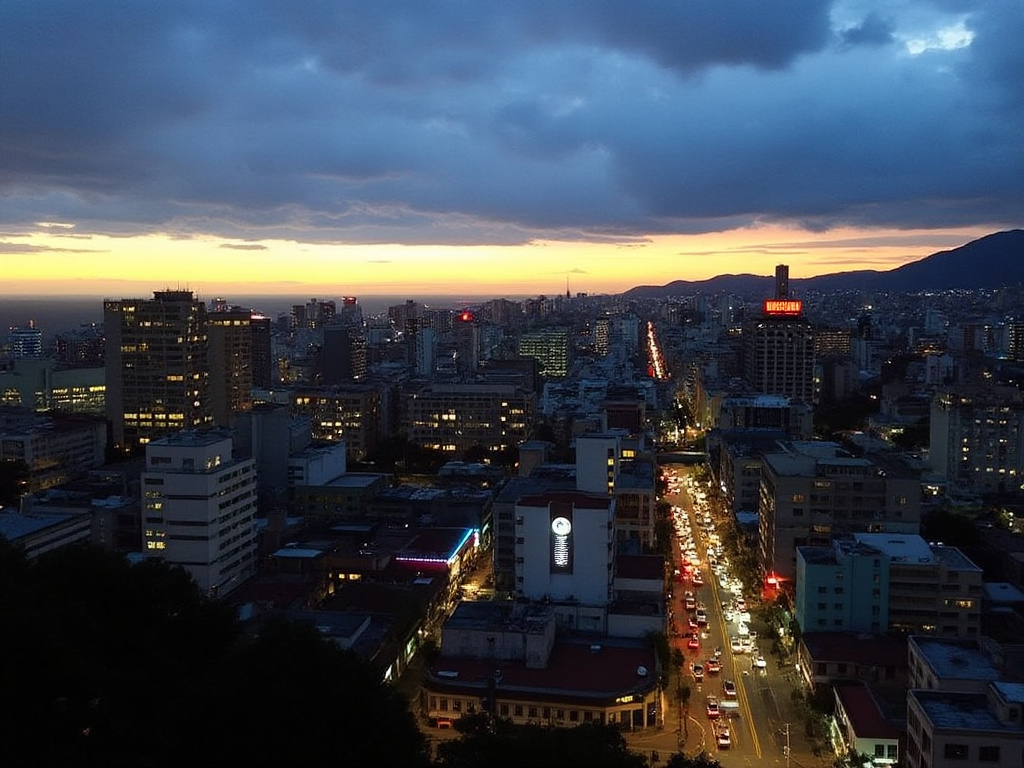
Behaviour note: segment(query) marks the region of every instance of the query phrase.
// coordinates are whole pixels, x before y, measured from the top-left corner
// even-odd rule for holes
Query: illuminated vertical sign
[[[572,512],[571,507],[567,509],[552,509],[550,521],[550,572],[571,573],[573,564],[573,529]]]

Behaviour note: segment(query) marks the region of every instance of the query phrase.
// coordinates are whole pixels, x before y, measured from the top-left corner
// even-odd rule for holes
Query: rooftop
[[[990,601],[996,603],[1024,603],[1024,592],[1011,583],[1005,582],[986,582],[982,584],[985,598]]]
[[[803,633],[801,640],[815,662],[840,661],[869,666],[903,668],[907,667],[907,648],[905,639],[894,636],[863,633],[835,632]]]
[[[445,657],[438,660],[435,666],[435,674],[443,678],[446,684],[459,684],[482,687],[497,675],[499,690],[515,690],[541,699],[545,694],[561,700],[607,698],[650,689],[657,685],[655,652],[646,641],[626,644],[621,639],[614,643],[610,639],[602,638],[591,642],[557,641],[552,651],[546,668],[527,668],[524,663]]]
[[[885,720],[883,713],[868,686],[862,683],[846,683],[835,686],[835,693],[849,719],[852,728],[858,738],[892,739],[897,740],[901,734],[899,730]]]
[[[995,680],[1002,674],[989,657],[981,648],[976,640],[966,639],[943,638],[921,635],[914,635],[908,641],[916,647],[922,659],[938,677],[945,679]]]
[[[908,692],[908,699],[915,699],[936,729],[947,729],[1010,732],[1021,732],[1021,725],[1000,721],[989,707],[987,694],[981,693],[968,693],[915,689]]]
[[[1024,704],[1024,683],[1011,682],[1005,681],[993,681],[992,686],[1001,697],[1008,703]]]
[[[47,528],[60,525],[73,517],[72,513],[64,514],[23,514],[13,508],[0,508],[0,536],[11,542],[30,536]]]
[[[935,556],[930,546],[921,536],[914,534],[882,533],[855,533],[854,537],[856,541],[874,548],[889,557],[893,562],[926,563],[935,564]]]

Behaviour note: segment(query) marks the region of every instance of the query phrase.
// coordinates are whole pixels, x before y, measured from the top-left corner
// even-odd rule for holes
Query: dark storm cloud
[[[757,221],[798,222],[812,231],[843,225],[927,227],[1016,224],[1024,207],[1024,46],[1024,5],[1014,0],[789,1],[785,5],[732,0],[711,3],[531,0],[479,2],[139,2],[11,0],[0,7],[0,219],[24,229],[39,221],[69,221],[86,230],[126,235],[136,231],[215,234],[247,241],[266,236],[311,241],[434,243],[514,243],[541,237],[630,241],[652,233],[716,231]]]

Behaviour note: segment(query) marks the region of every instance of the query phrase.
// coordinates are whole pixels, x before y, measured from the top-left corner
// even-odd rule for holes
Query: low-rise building
[[[1024,764],[1024,683],[991,682],[983,693],[914,689],[908,693],[907,718],[907,764],[915,768],[962,768],[966,766],[998,766],[1002,768],[1021,768]]]
[[[890,719],[868,685],[860,682],[838,684],[833,689],[835,700],[833,742],[837,753],[841,754],[847,750],[851,750],[871,761],[872,768],[897,765],[900,761],[902,729]]]
[[[443,728],[466,714],[485,713],[516,723],[571,727],[590,722],[617,724],[627,728],[652,728],[663,724],[663,704],[657,681],[657,657],[648,640],[556,635],[555,607],[541,603],[493,602],[462,602],[442,630],[441,656],[425,677],[419,705],[422,714]]]

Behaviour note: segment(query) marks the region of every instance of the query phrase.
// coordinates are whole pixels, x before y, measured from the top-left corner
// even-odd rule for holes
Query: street
[[[732,524],[725,510],[717,509],[708,491],[693,479],[693,469],[680,465],[666,465],[662,468],[669,477],[669,492],[664,499],[671,503],[675,538],[673,550],[676,570],[670,602],[670,645],[674,659],[683,661],[681,681],[690,688],[689,699],[681,706],[673,682],[668,693],[665,731],[627,737],[632,749],[658,752],[662,759],[679,748],[688,755],[705,751],[726,767],[755,765],[822,766],[830,764],[832,755],[816,756],[805,734],[805,724],[794,705],[792,694],[799,682],[794,668],[780,668],[780,659],[766,650],[773,644],[758,616],[759,596],[746,594],[723,546],[723,527]],[[700,680],[695,676],[694,664],[700,665]],[[713,699],[711,710],[714,717],[709,716],[709,697]]]

